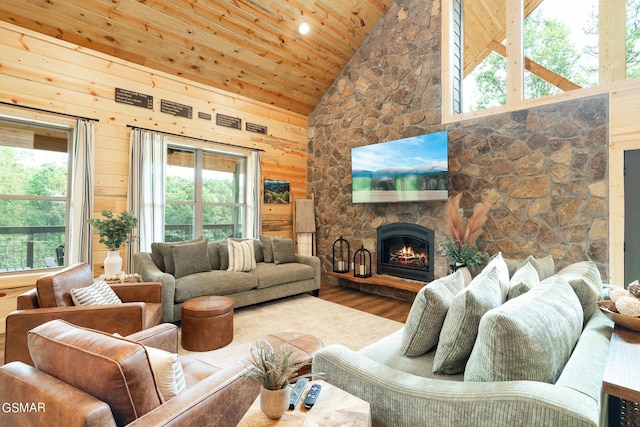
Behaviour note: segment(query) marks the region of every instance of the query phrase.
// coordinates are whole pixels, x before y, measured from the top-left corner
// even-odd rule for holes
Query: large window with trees
[[[640,31],[640,0],[488,0],[480,2],[472,0],[450,0],[443,3],[444,89],[443,109],[445,115],[465,113],[542,97],[581,88],[591,87],[639,75]]]
[[[246,211],[246,157],[243,156],[169,144],[167,151],[165,224],[165,241],[181,241],[202,235],[209,240],[219,240],[231,237],[242,237]]]
[[[70,129],[52,124],[15,120],[0,117],[0,210],[0,272],[18,271],[61,266],[65,264],[64,253],[68,217],[69,199],[68,192]]]

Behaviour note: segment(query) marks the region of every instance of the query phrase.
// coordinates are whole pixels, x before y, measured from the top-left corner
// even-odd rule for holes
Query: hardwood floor
[[[412,302],[403,301],[388,297],[371,294],[354,289],[336,285],[323,284],[319,294],[319,298],[346,306],[396,321],[405,322],[411,306]],[[0,365],[4,363],[5,334],[0,334]]]
[[[359,290],[342,286],[336,285],[323,284],[320,290],[319,298],[363,311],[369,313],[404,323],[411,308],[412,302],[404,301],[384,296],[367,293]]]

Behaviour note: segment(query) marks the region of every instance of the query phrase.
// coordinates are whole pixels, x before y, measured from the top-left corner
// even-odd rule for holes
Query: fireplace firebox
[[[433,230],[416,224],[400,222],[381,226],[377,230],[377,274],[387,274],[408,279],[428,282],[434,280],[434,246],[435,234]]]

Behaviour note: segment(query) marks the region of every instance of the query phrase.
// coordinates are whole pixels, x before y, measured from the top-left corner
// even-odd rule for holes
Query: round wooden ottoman
[[[314,353],[323,348],[323,344],[321,340],[312,335],[295,332],[281,332],[279,333],[269,334],[259,339],[258,344],[262,341],[266,341],[274,348],[281,346],[290,346],[294,349],[291,355],[292,363],[308,362],[309,364],[303,367],[298,373],[298,375],[303,375],[311,372],[311,363]]]
[[[187,350],[194,351],[208,351],[217,349],[227,345],[233,340],[233,317],[234,303],[231,298],[219,296],[203,296],[188,300],[182,305],[181,336],[182,347]]]

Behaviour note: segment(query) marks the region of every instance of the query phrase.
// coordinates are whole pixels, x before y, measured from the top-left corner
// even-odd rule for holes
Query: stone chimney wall
[[[445,130],[449,131],[449,195],[463,193],[461,204],[465,218],[471,216],[475,204],[481,201],[490,202],[489,221],[478,244],[492,254],[501,251],[505,257],[522,259],[531,254],[537,257],[553,255],[557,269],[574,262],[589,259],[595,261],[605,279],[608,274],[608,96],[600,95],[442,125],[441,120],[441,90],[440,1],[409,0],[395,2],[310,116],[308,124],[308,192],[314,194],[317,226],[317,249],[325,271],[331,271],[332,241],[343,235],[355,249],[362,244],[375,255],[376,227],[399,221],[413,222],[435,230],[436,236],[435,278],[447,275],[447,259],[439,254],[438,246],[446,237],[444,227],[444,202],[357,204],[351,202],[351,148],[401,138]]]

